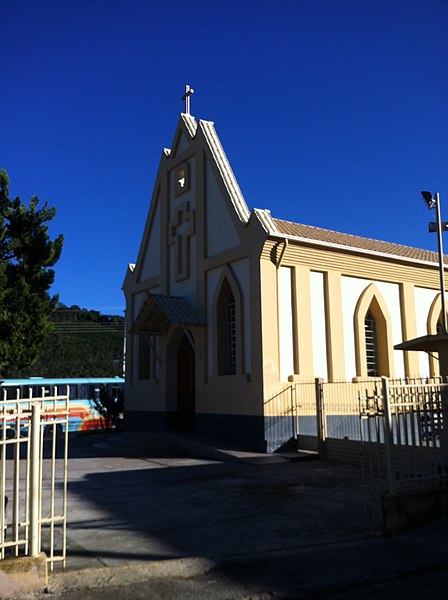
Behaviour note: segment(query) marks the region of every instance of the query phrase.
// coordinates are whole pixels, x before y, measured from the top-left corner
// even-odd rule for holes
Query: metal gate
[[[56,386],[39,387],[35,385],[29,387],[27,398],[20,397],[22,390],[1,390],[0,409],[0,559],[24,556],[35,556],[45,551],[51,571],[57,562],[65,568],[66,558],[66,528],[69,392],[67,385],[60,389]]]

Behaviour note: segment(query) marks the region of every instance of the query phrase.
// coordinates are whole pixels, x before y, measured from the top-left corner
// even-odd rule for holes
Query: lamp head
[[[436,206],[436,200],[433,196],[431,192],[427,191],[422,191],[421,193],[424,200],[429,210]]]

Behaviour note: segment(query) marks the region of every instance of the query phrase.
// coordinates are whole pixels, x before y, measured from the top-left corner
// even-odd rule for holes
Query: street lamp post
[[[430,222],[428,228],[429,232],[437,232],[438,238],[439,273],[440,279],[440,286],[442,310],[442,329],[444,334],[447,334],[447,320],[445,298],[444,266],[443,253],[442,230],[444,231],[448,230],[448,222],[441,222],[440,197],[437,191],[434,197],[431,192],[423,191],[421,193],[429,210],[430,209],[436,208],[436,223]]]

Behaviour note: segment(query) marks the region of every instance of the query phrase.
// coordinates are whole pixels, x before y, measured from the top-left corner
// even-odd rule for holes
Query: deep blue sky
[[[170,146],[183,104],[180,99],[187,82],[195,89],[190,110],[195,117],[213,121],[250,208],[270,208],[274,217],[435,250],[436,237],[427,233],[427,222],[435,217],[424,206],[419,190],[440,191],[443,217],[448,220],[448,3],[444,0],[148,0],[0,0],[0,115],[0,168],[7,168],[11,181],[11,193],[27,201],[33,194],[57,208],[57,216],[51,226],[52,236],[62,231],[66,240],[53,289],[64,303],[118,314],[125,308],[121,287],[128,263],[136,260],[162,147]]]

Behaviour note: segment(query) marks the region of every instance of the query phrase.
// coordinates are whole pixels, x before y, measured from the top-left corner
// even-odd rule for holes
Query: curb
[[[25,557],[6,559],[0,561],[0,598],[4,599],[17,597],[18,594],[40,591],[44,589],[48,583],[47,557],[42,553],[35,557]]]
[[[292,453],[288,456],[281,454],[268,454],[260,452],[254,452],[225,446],[221,447],[217,446],[210,440],[200,440],[192,439],[187,436],[178,435],[171,433],[156,433],[152,432],[150,436],[133,433],[132,437],[126,432],[119,437],[113,438],[109,441],[95,444],[99,449],[107,451],[119,449],[122,456],[145,457],[159,456],[153,453],[159,443],[165,444],[165,452],[167,443],[171,451],[179,451],[186,454],[189,458],[225,462],[240,463],[246,461],[253,463],[278,463],[290,460],[292,456],[299,457],[298,453]]]
[[[111,567],[90,568],[59,573],[52,576],[48,586],[49,593],[61,592],[65,590],[85,590],[113,586],[121,586],[136,583],[150,579],[154,579],[171,577],[186,578],[205,574],[217,566],[215,561],[204,558],[181,558]]]

